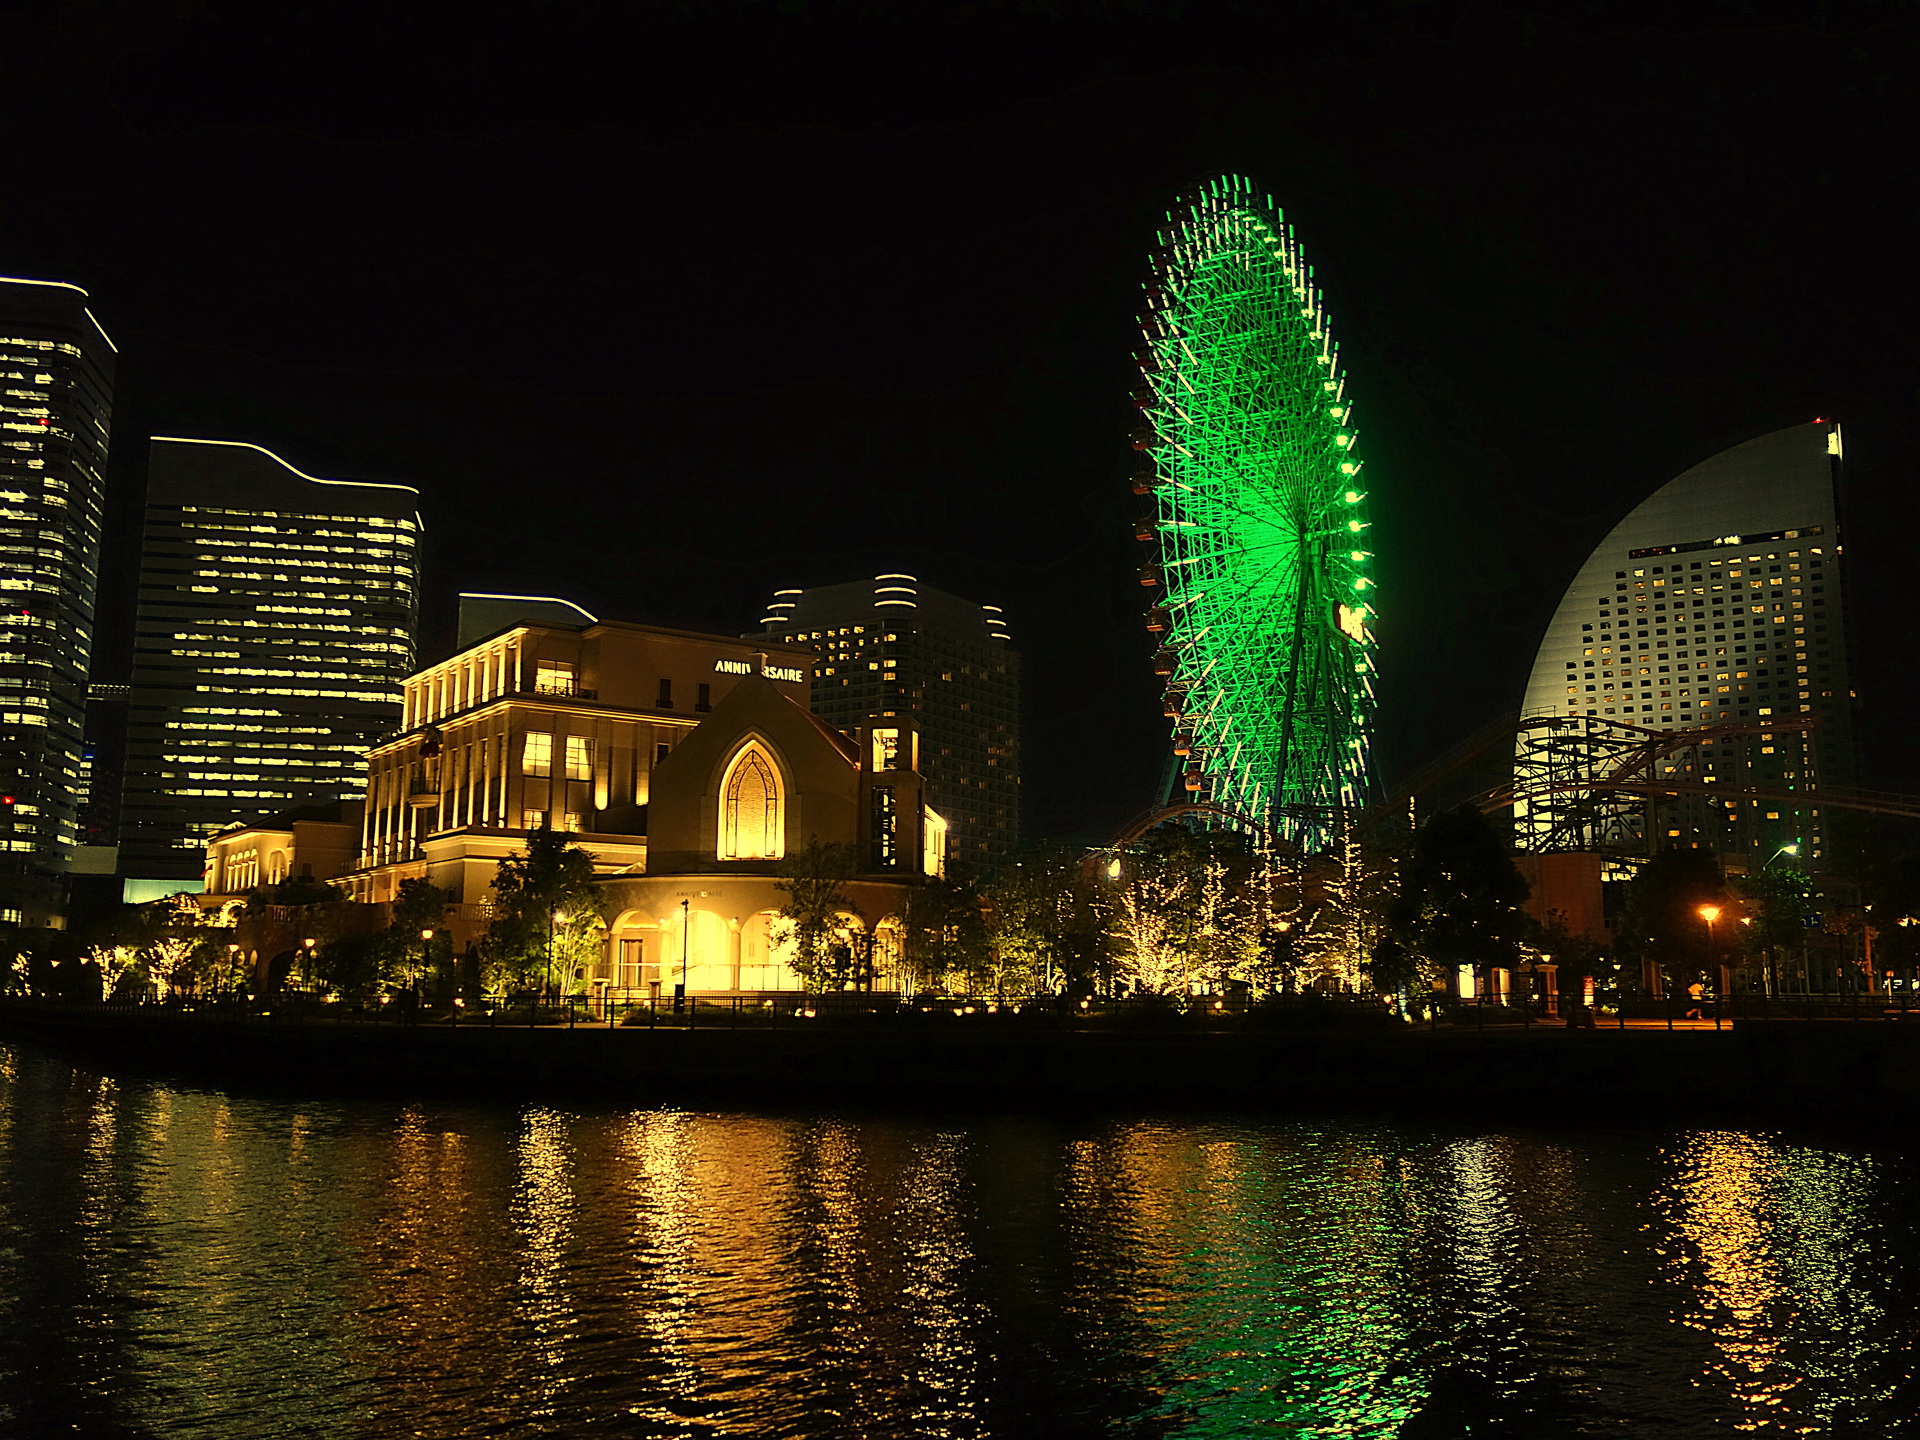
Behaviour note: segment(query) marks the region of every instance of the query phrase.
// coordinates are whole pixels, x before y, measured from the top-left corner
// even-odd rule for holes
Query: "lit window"
[[[718,859],[778,859],[784,855],[783,791],[780,778],[770,756],[758,742],[749,742],[736,756],[727,770],[721,789]]]
[[[523,773],[532,776],[547,776],[551,775],[552,755],[552,734],[544,732],[528,732],[525,737]]]
[[[570,780],[587,780],[592,778],[591,739],[581,736],[567,736],[566,741],[566,777]]]

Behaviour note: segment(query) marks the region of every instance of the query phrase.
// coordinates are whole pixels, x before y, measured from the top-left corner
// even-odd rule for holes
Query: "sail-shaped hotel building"
[[[1578,572],[1547,627],[1527,688],[1517,752],[1516,838],[1524,850],[1603,850],[1644,855],[1669,846],[1700,847],[1757,867],[1789,845],[1807,860],[1820,857],[1827,839],[1820,809],[1791,802],[1792,791],[1851,783],[1854,768],[1837,494],[1843,439],[1838,424],[1821,420],[1767,434],[1715,455],[1662,486],[1615,526]],[[1589,792],[1552,785],[1555,772],[1594,774],[1606,759],[1683,728],[1702,731],[1699,743],[1657,757],[1656,773],[1686,787],[1684,792],[1650,801],[1591,799]],[[1763,794],[1733,796],[1743,786]]]

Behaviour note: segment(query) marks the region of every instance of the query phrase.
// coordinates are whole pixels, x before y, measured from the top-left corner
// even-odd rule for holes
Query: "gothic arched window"
[[[770,757],[758,742],[751,742],[738,753],[728,769],[721,791],[718,859],[777,859],[784,855],[783,792],[778,772]]]

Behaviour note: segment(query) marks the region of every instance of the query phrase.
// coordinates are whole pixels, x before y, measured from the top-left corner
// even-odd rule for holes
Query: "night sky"
[[[41,6],[0,33],[0,111],[10,178],[0,190],[0,272],[80,282],[122,350],[115,434],[120,538],[105,600],[122,607],[147,434],[252,439],[314,473],[417,483],[429,531],[424,655],[445,653],[458,589],[560,592],[605,615],[732,632],[754,627],[769,590],[899,570],[1006,609],[1026,664],[1028,833],[1096,841],[1149,802],[1165,750],[1125,477],[1137,297],[1156,223],[1176,192],[1221,170],[1251,174],[1286,207],[1317,270],[1351,378],[1376,519],[1384,686],[1380,765],[1388,780],[1518,703],[1535,644],[1561,591],[1595,541],[1647,492],[1727,444],[1828,413],[1847,422],[1856,673],[1869,735],[1863,784],[1920,789],[1908,731],[1920,686],[1899,644],[1913,622],[1914,434],[1920,415],[1920,272],[1912,196],[1920,19],[1906,5],[1804,7],[1807,19],[1762,26],[1749,5],[1694,10],[1684,26],[1586,5],[1527,11],[1411,3],[1380,7],[398,4],[384,10],[147,2]],[[113,633],[96,673],[111,680],[127,649]]]

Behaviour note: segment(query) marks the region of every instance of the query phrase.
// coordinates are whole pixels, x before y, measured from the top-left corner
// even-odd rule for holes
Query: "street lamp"
[[[1713,927],[1722,912],[1719,906],[1709,904],[1700,906],[1697,912],[1705,922],[1707,935],[1707,956],[1709,968],[1714,965],[1714,942]]]
[[[1797,840],[1784,844],[1775,851],[1763,864],[1763,870],[1783,854],[1793,857],[1798,857],[1801,843]]]
[[[690,899],[683,899],[681,903],[683,912],[683,939],[682,980],[676,989],[675,1004],[676,1011],[682,1009],[688,990],[689,951],[690,931]]]
[[[1774,982],[1771,945],[1762,947],[1763,967],[1763,995],[1770,997],[1776,987]],[[1739,923],[1747,928],[1751,932],[1754,922],[1752,916],[1740,917]],[[1751,947],[1752,943],[1750,938],[1743,943],[1743,947]]]
[[[421,964],[416,979],[415,989],[417,995],[429,964],[430,958],[430,943],[436,932],[430,928],[423,928],[420,933],[422,944]]]

